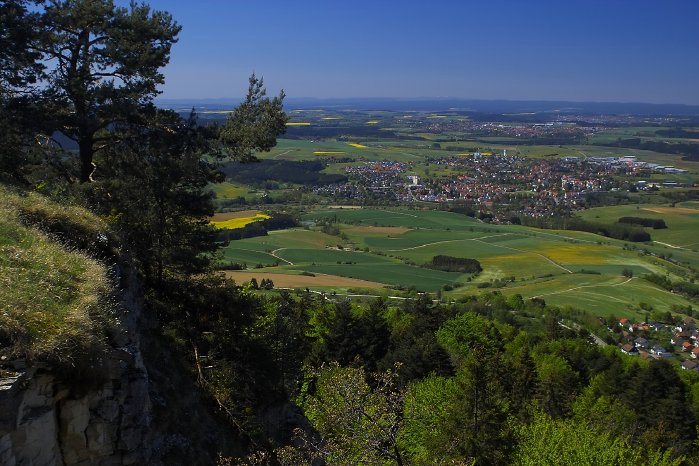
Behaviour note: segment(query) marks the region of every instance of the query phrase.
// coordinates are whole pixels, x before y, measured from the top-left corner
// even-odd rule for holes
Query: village
[[[432,175],[416,176],[417,167],[410,163],[391,161],[367,162],[345,167],[348,182],[314,187],[314,192],[335,198],[343,198],[352,203],[370,204],[385,201],[404,203],[438,203],[465,202],[482,212],[489,212],[493,223],[509,222],[512,213],[537,218],[572,213],[586,208],[585,199],[589,193],[653,190],[662,187],[670,188],[682,186],[674,181],[649,181],[653,174],[671,174],[684,173],[682,169],[640,161],[634,156],[612,157],[531,158],[509,155],[506,150],[501,154],[483,155],[479,150],[472,154],[430,158],[427,163],[436,167]]]
[[[699,333],[695,319],[688,317],[674,324],[670,324],[651,321],[639,323],[635,323],[631,320],[626,318],[616,319],[608,323],[607,331],[616,336],[609,339],[617,342],[622,353],[633,356],[638,356],[644,359],[652,358],[657,359],[675,358],[681,361],[681,369],[699,372]]]

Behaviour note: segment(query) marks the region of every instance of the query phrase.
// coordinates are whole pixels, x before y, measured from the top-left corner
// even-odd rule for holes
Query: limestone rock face
[[[67,381],[62,383],[52,374],[49,367],[28,367],[20,361],[0,368],[0,442],[0,466],[104,466],[158,464],[152,445],[159,443],[152,435],[152,408],[149,393],[149,379],[140,348],[139,338],[136,329],[139,306],[132,301],[118,318],[122,329],[112,340],[120,347],[111,347],[106,357],[106,376],[97,387],[85,388]]]
[[[130,363],[121,362],[110,366],[109,380],[98,389],[89,391],[77,397],[64,387],[45,369],[31,368],[12,377],[3,379],[0,385],[0,464],[10,466],[47,466],[149,464],[152,453],[149,447],[149,439],[151,412],[147,374],[139,358],[132,358]]]

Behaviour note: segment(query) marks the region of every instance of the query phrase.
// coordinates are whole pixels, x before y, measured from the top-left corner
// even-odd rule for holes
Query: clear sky
[[[699,104],[699,0],[337,0],[149,0],[154,9],[168,10],[183,28],[166,70],[162,98],[233,98],[243,96],[251,71],[263,76],[270,94],[283,88],[289,97],[398,97],[405,98],[438,97],[486,99],[600,101]]]

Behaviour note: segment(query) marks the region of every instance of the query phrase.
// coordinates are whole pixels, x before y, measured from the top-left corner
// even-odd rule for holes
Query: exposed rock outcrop
[[[126,345],[119,347],[111,347],[106,357],[106,382],[88,390],[70,386],[70,381],[61,381],[44,365],[3,372],[7,376],[0,380],[0,464],[7,466],[135,465],[151,463],[156,442],[151,434],[152,412],[149,390],[149,380],[136,335],[123,331],[118,339]]]

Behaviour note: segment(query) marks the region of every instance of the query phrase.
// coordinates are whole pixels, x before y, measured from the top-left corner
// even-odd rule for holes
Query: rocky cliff
[[[108,224],[84,209],[57,204],[37,194],[19,192],[0,186],[0,466],[137,465],[215,465],[219,453],[230,456],[240,452],[239,436],[197,384],[187,361],[172,348],[172,342],[163,336],[155,314],[145,306],[140,281],[127,250],[110,234]]]
[[[139,319],[140,307],[125,293],[121,298],[125,304],[118,319],[119,325],[104,358],[99,381],[88,387],[70,380],[61,380],[48,365],[42,364],[26,367],[23,361],[5,361],[0,380],[0,463],[4,466],[29,466],[112,465],[151,464],[156,458],[158,440],[153,434],[153,421],[149,377],[140,347],[139,335],[135,330]]]

